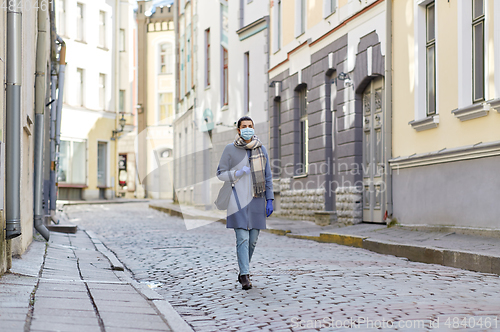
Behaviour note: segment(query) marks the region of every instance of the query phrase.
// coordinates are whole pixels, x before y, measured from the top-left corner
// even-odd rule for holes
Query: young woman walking
[[[271,173],[268,154],[265,148],[254,132],[254,123],[250,117],[244,116],[237,121],[237,134],[234,141],[226,146],[220,160],[217,172],[217,176],[221,181],[231,181],[234,185],[227,210],[227,228],[234,228],[236,237],[236,247],[239,269],[238,281],[242,284],[244,290],[250,289],[252,285],[249,276],[249,266],[257,241],[260,229],[266,229],[266,218],[272,214],[274,197]]]

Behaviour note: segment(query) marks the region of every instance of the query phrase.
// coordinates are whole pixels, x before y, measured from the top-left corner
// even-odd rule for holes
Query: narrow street
[[[171,216],[148,208],[146,202],[108,205],[78,205],[65,207],[68,217],[81,228],[95,232],[125,265],[139,282],[149,283],[159,293],[167,299],[195,331],[251,331],[342,330],[346,328],[401,330],[437,330],[464,329],[471,331],[496,330],[500,324],[496,315],[500,310],[500,278],[496,275],[479,273],[442,266],[411,262],[401,258],[382,255],[361,249],[305,240],[294,239],[261,232],[251,267],[253,289],[244,292],[237,282],[237,265],[234,232],[218,222],[187,231],[181,218]]]

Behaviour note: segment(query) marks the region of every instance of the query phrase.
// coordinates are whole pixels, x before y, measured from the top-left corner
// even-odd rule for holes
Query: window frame
[[[211,67],[210,48],[211,47],[210,40],[210,28],[209,28],[205,30],[205,45],[206,43],[205,50],[205,67],[206,65],[205,74],[205,86],[208,87],[211,85],[210,76]]]
[[[472,8],[472,104],[476,103],[481,102],[485,100],[485,89],[486,91],[485,79],[486,75],[485,70],[485,16],[485,5],[484,0],[471,0]],[[481,50],[482,54],[482,61],[481,76],[480,80],[476,80],[476,58],[477,60],[476,39],[477,37],[475,28],[480,25],[482,26],[481,33],[482,40],[481,44],[482,48]],[[482,13],[476,17],[475,9],[476,1],[482,1]],[[476,86],[480,81],[482,86],[481,96],[476,96]]]
[[[228,50],[224,47],[222,45],[222,65],[223,63],[222,70],[222,80],[223,84],[222,95],[223,106],[227,106],[229,102],[228,93],[229,89],[228,88],[229,84],[228,79],[229,81],[228,70]]]
[[[80,81],[76,83],[80,84],[78,89],[76,89],[77,95],[76,102],[77,106],[84,107],[85,105],[85,101],[84,103],[85,97],[85,90],[84,86],[85,80],[85,69],[81,68],[77,68],[77,80],[79,76]]]
[[[308,124],[307,101],[307,87],[305,86],[298,91],[298,104],[299,126],[299,163],[303,167],[297,171],[297,175],[304,175],[308,174],[308,158],[309,160],[308,151]]]
[[[87,168],[88,160],[88,143],[87,139],[77,140],[79,139],[72,139],[62,138],[60,143],[67,142],[69,145],[69,154],[67,162],[68,162],[67,167],[66,180],[60,181],[59,178],[59,174],[56,174],[57,182],[69,185],[87,185],[88,175],[88,166]],[[80,167],[73,167],[73,158],[75,149],[74,147],[74,143],[83,143],[84,151],[82,156],[85,161],[84,169],[85,168],[83,176],[85,181],[79,182],[68,181],[68,179],[73,178],[73,169],[77,168],[81,170],[81,164]],[[60,153],[60,159],[61,157],[60,165],[63,165],[64,154]],[[60,166],[58,172],[64,169]]]
[[[101,10],[100,12],[99,10],[99,27],[98,32],[99,30],[98,46],[102,48],[106,48],[106,12]]]
[[[425,9],[426,13],[425,20],[425,32],[426,50],[425,54],[426,68],[426,87],[425,91],[426,97],[426,115],[428,116],[437,114],[437,103],[436,92],[437,88],[436,83],[436,39],[436,9],[435,2],[433,1],[426,5]],[[433,13],[433,35],[431,39],[429,36],[429,9],[432,7]],[[431,93],[429,84],[430,82],[429,78],[430,76],[430,69],[432,69],[432,84],[433,90],[432,101],[430,95]],[[429,63],[429,57],[431,53],[430,51],[432,48],[432,64]]]
[[[119,44],[119,51],[122,52],[126,52],[126,36],[125,29],[120,29],[119,35],[120,33],[119,39],[120,37]]]
[[[102,110],[106,110],[106,74],[102,73],[99,73],[99,108]]]
[[[75,41],[85,42],[85,4],[78,2],[77,3],[77,28]]]

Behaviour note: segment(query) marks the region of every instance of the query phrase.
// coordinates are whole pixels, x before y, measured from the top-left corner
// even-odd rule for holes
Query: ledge
[[[445,148],[438,151],[428,152],[429,153],[414,154],[410,156],[402,157],[397,157],[389,160],[389,162],[391,169],[400,169],[414,167],[425,166],[437,164],[467,160],[487,157],[500,156],[500,141],[494,141],[496,142],[483,143],[479,143],[472,145],[448,149]]]
[[[496,98],[498,99],[495,99],[487,102],[490,104],[491,108],[495,109],[496,111],[500,113],[500,98]]]
[[[300,174],[293,176],[293,179],[297,179],[304,178],[308,177],[308,173],[303,173],[305,174]]]
[[[419,120],[414,120],[409,122],[408,124],[412,126],[412,128],[416,130],[418,132],[425,130],[432,129],[437,127],[439,123],[439,115],[435,115],[427,116],[426,118]]]
[[[452,111],[452,114],[457,118],[462,121],[465,121],[485,116],[487,116],[491,107],[489,103],[480,103],[478,104],[474,104],[463,108],[459,108]]]

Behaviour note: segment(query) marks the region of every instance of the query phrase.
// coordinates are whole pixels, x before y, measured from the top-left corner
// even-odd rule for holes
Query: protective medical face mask
[[[242,128],[244,129],[240,129],[241,135],[241,136],[244,140],[248,140],[252,138],[254,135],[254,129],[252,128]]]

